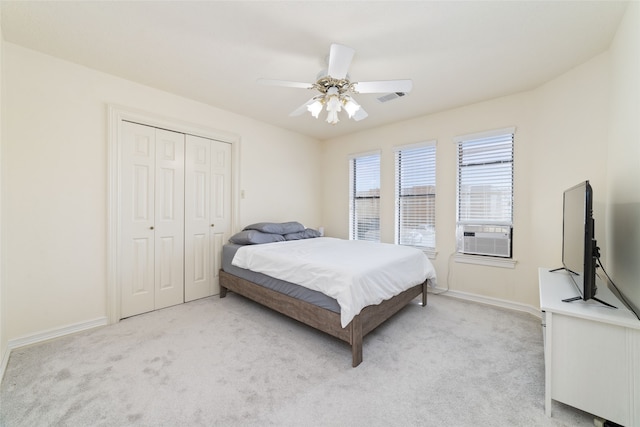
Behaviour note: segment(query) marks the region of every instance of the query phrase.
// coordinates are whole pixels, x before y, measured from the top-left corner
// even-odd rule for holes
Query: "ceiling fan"
[[[338,115],[343,109],[347,112],[348,116],[356,121],[360,121],[368,116],[366,112],[353,98],[352,94],[377,93],[393,93],[404,95],[412,90],[412,80],[391,80],[381,81],[351,82],[348,74],[348,70],[355,52],[353,48],[335,43],[331,45],[328,60],[328,69],[320,72],[315,83],[306,83],[282,80],[264,79],[258,79],[258,83],[262,84],[295,88],[314,89],[321,92],[289,114],[289,116],[298,116],[308,111],[317,119],[324,106],[327,112],[327,122],[334,125],[339,121]]]

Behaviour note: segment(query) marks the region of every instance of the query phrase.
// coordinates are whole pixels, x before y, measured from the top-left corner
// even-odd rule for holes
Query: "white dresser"
[[[640,427],[640,322],[599,279],[597,297],[617,307],[612,309],[594,300],[566,302],[561,300],[577,296],[578,291],[566,271],[549,272],[549,268],[539,268],[540,304],[543,317],[543,330],[545,346],[545,412],[550,417],[552,412],[552,400],[556,400],[618,424],[629,427]]]

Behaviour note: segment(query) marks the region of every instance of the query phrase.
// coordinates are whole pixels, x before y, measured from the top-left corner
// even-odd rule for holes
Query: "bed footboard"
[[[356,368],[363,360],[363,337],[403,308],[412,300],[422,293],[422,305],[426,306],[426,282],[415,286],[386,301],[374,306],[365,307],[345,328],[341,328],[340,314],[328,310],[269,289],[221,270],[220,275],[220,298],[225,298],[228,289],[314,328],[326,333],[350,344],[352,349],[352,366]]]

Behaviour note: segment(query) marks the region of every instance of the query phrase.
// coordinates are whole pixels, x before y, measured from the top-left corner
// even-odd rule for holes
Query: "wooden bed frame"
[[[358,366],[363,361],[363,337],[403,308],[413,299],[422,293],[422,307],[426,306],[427,300],[427,282],[415,286],[379,304],[365,307],[344,329],[341,325],[340,314],[312,304],[269,289],[221,270],[220,271],[220,298],[224,298],[228,290],[248,298],[312,327],[333,336],[350,344],[352,349],[352,367]]]

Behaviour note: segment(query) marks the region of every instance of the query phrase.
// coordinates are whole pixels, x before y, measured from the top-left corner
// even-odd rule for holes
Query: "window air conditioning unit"
[[[510,258],[512,249],[511,236],[511,226],[477,225],[461,225],[462,230],[462,239],[461,252],[466,254],[481,255]]]

